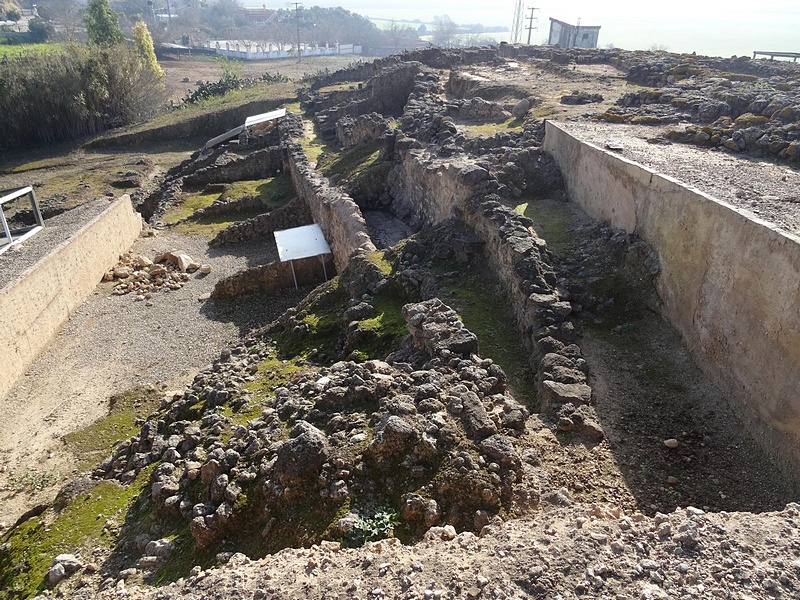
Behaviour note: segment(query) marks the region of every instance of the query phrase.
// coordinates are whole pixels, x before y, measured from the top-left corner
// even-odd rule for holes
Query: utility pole
[[[578,39],[580,31],[581,20],[580,16],[577,20],[577,23],[574,31],[574,35],[573,42],[571,46],[572,47],[579,47],[578,44]]]
[[[516,44],[521,42],[521,38],[524,21],[524,0],[517,0],[516,3],[511,33],[512,33],[512,43]]]
[[[299,11],[303,4],[299,2],[293,2],[289,4],[294,4],[295,8],[296,31],[297,41],[296,51],[298,60],[297,62],[300,63],[301,61],[300,46],[300,26]]]
[[[530,16],[528,18],[529,23],[527,28],[528,32],[527,41],[527,45],[531,45],[531,36],[532,30],[538,30],[538,17],[534,17],[534,11],[539,10],[539,8],[533,7],[529,7],[530,12]],[[537,23],[536,27],[532,26],[535,19]]]

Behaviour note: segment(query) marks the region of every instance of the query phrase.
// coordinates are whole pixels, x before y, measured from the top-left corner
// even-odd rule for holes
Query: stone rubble
[[[105,274],[103,280],[107,282],[116,282],[113,288],[113,295],[136,294],[138,300],[151,300],[154,293],[178,290],[191,280],[191,274],[196,272],[199,276],[211,273],[211,265],[197,263],[189,256],[176,251],[170,251],[158,255],[152,260],[144,256],[127,253],[121,257],[119,263],[110,271]]]

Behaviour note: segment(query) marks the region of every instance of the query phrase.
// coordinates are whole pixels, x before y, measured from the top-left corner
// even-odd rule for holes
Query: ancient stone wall
[[[658,284],[666,318],[677,328],[706,371],[730,397],[735,410],[756,431],[757,437],[791,475],[800,478],[800,343],[800,239],[780,231],[746,211],[735,208],[647,168],[571,136],[552,122],[548,122],[545,147],[561,166],[570,196],[592,217],[637,234],[657,251],[661,268]]]
[[[365,115],[360,115],[356,117],[345,117],[336,121],[336,136],[338,141],[344,149],[347,149],[367,141],[373,140],[378,138],[389,130],[389,122],[378,113],[370,113]]]
[[[591,436],[602,435],[588,406],[592,393],[585,376],[585,363],[575,342],[575,328],[568,318],[572,310],[570,303],[562,299],[556,289],[557,282],[545,242],[536,235],[532,228],[533,222],[503,205],[496,194],[503,186],[483,168],[465,161],[439,159],[414,146],[414,139],[396,142],[400,163],[391,174],[391,191],[396,203],[395,210],[404,211],[404,219],[411,219],[419,226],[433,224],[454,216],[474,230],[485,244],[485,255],[501,283],[505,288],[518,325],[531,352],[531,365],[538,373],[540,397],[544,409],[570,420],[570,425]],[[569,414],[561,414],[564,405],[572,405]],[[575,412],[579,413],[574,423],[571,419]]]
[[[332,250],[337,270],[341,271],[346,267],[352,254],[356,252],[371,252],[377,250],[370,238],[364,219],[358,206],[348,195],[331,188],[326,178],[319,174],[311,165],[303,149],[296,142],[289,142],[287,146],[289,171],[297,193],[307,204],[314,221],[320,225]]]
[[[244,156],[228,153],[222,154],[212,165],[202,168],[183,178],[184,186],[197,187],[213,183],[230,183],[245,180],[257,180],[276,176],[284,170],[284,158],[282,149],[278,146],[274,146],[252,152]]]
[[[294,287],[295,277],[298,285],[319,284],[325,280],[326,272],[328,278],[335,276],[335,266],[329,257],[326,257],[326,264],[324,270],[321,260],[315,257],[293,261],[294,278],[292,272],[292,266],[287,262],[276,261],[261,266],[249,268],[219,281],[216,285],[211,297],[216,299],[232,297],[260,292],[283,290]]]
[[[286,205],[271,211],[246,220],[233,223],[221,231],[208,244],[212,246],[218,246],[233,243],[241,242],[260,237],[265,237],[277,231],[312,223],[312,218],[308,205],[304,200],[297,198]]]
[[[414,88],[415,78],[422,68],[419,63],[390,61],[376,67],[376,72],[369,83],[369,92],[341,92],[342,100],[322,110],[315,110],[315,116],[322,138],[333,139],[336,133],[336,125],[339,119],[346,117],[356,117],[369,113],[375,112],[387,115],[398,115],[402,113],[408,98]],[[308,107],[316,106],[319,101],[323,107],[332,104],[322,99],[316,101],[313,96],[305,101]]]

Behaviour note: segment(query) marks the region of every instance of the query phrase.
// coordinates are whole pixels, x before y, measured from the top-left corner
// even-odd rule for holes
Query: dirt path
[[[60,440],[65,434],[82,428],[107,414],[110,395],[147,384],[167,389],[181,388],[195,373],[214,359],[225,344],[236,337],[252,318],[247,309],[200,300],[220,278],[242,268],[270,260],[274,252],[273,245],[262,243],[242,244],[223,251],[209,249],[204,238],[183,236],[161,231],[156,237],[138,239],[131,251],[152,257],[159,251],[177,249],[188,253],[195,259],[212,265],[213,272],[205,277],[196,276],[180,290],[154,294],[152,308],[135,300],[134,295],[111,296],[112,283],[101,284],[64,326],[48,350],[40,357],[7,397],[0,401],[4,424],[0,438],[0,522],[12,523],[27,509],[52,499],[64,479],[75,471],[75,459]],[[257,308],[258,317],[267,321],[295,299],[265,299]]]

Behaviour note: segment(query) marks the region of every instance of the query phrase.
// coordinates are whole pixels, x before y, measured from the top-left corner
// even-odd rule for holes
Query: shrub
[[[398,521],[398,516],[396,512],[385,510],[381,510],[376,512],[373,517],[360,518],[349,531],[345,534],[344,541],[346,546],[353,547],[361,547],[367,542],[382,539],[388,536]]]
[[[158,77],[163,77],[164,73],[157,61],[154,49],[153,40],[147,26],[143,21],[139,21],[134,26],[132,30],[132,37],[134,42],[134,46],[141,60],[145,67]]]
[[[159,78],[148,69],[142,68],[137,52],[122,45],[105,48],[93,46],[68,45],[62,54],[33,54],[0,64],[0,134],[0,144],[10,147],[33,143],[47,143],[69,139],[76,139],[101,132],[109,128],[128,124],[151,115],[163,104],[163,89]]]
[[[28,21],[28,28],[30,35],[30,40],[35,43],[42,43],[52,38],[55,34],[55,30],[53,25],[41,18],[36,18]]]
[[[94,44],[105,46],[120,44],[124,41],[124,36],[120,28],[118,15],[110,6],[108,0],[90,0],[87,6],[86,13],[84,16],[84,21],[89,41]]]
[[[227,92],[253,87],[260,83],[282,83],[290,80],[286,77],[279,74],[273,75],[266,73],[258,78],[243,78],[236,74],[231,72],[225,72],[217,82],[201,81],[197,82],[197,88],[188,95],[182,99],[183,103],[188,104],[196,103],[212,97],[225,95]]]

